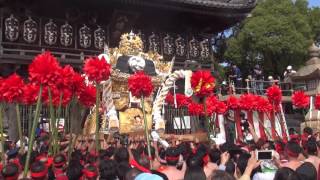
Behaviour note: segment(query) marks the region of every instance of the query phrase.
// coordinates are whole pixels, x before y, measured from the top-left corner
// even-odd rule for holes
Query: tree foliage
[[[319,20],[320,16],[319,9],[309,9],[306,0],[298,0],[294,3],[290,0],[265,0],[259,2],[257,6],[252,12],[251,16],[246,19],[241,25],[238,33],[227,41],[227,49],[224,55],[226,59],[236,63],[243,67],[244,66],[252,65],[259,61],[264,67],[265,71],[270,73],[265,75],[280,75],[286,66],[290,64],[296,67],[302,65],[307,58],[307,50],[315,36],[315,35],[320,29],[320,25]]]

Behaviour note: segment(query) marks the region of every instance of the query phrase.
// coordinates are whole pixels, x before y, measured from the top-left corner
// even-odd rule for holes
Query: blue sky
[[[309,0],[309,6],[312,7],[320,7],[320,0]]]

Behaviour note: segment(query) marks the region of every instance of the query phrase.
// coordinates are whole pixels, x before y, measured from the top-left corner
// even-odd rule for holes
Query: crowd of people
[[[221,94],[225,95],[235,93],[240,94],[249,90],[252,93],[261,95],[265,93],[264,90],[271,85],[277,82],[278,81],[282,81],[284,84],[285,88],[290,88],[288,84],[292,83],[290,77],[291,76],[297,72],[293,69],[291,65],[288,66],[281,77],[279,76],[273,77],[275,76],[269,75],[268,75],[264,72],[262,67],[258,64],[257,64],[252,68],[250,68],[249,73],[247,77],[244,77],[244,76],[241,70],[236,64],[232,64],[228,72],[227,73],[228,80],[226,80],[222,81],[221,90]],[[248,83],[244,83],[246,79]]]
[[[219,145],[214,142],[201,142],[196,138],[188,140],[170,136],[164,139],[153,138],[151,144],[151,156],[149,156],[144,136],[131,136],[125,135],[104,136],[100,137],[101,149],[96,151],[94,136],[60,135],[60,151],[54,155],[50,155],[50,138],[48,133],[43,132],[36,139],[36,143],[31,154],[31,166],[28,172],[27,178],[22,178],[23,167],[26,157],[24,149],[19,149],[19,143],[6,143],[4,156],[2,156],[1,173],[1,179],[8,180],[26,179],[43,180],[49,179],[90,180],[100,179],[105,180],[193,180],[247,180],[251,179],[258,180],[314,180],[318,178],[320,159],[318,155],[320,146],[318,134],[313,133],[311,128],[305,128],[301,136],[292,131],[288,143],[281,140],[272,141],[261,139],[255,134],[254,130],[250,125],[250,131],[253,137],[252,141],[244,143],[240,141],[235,142],[229,142]],[[261,160],[257,156],[257,150],[273,150],[273,159]]]

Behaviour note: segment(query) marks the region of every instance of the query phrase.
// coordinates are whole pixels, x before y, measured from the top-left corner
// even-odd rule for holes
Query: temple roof
[[[308,50],[309,52],[310,59],[306,62],[306,65],[302,67],[292,76],[292,80],[306,80],[318,78],[320,77],[320,60],[319,55],[320,49],[313,43]]]

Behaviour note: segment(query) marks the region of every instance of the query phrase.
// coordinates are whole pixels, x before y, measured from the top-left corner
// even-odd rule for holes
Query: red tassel
[[[264,140],[267,140],[267,138],[264,127],[264,112],[260,112],[258,113],[260,121],[259,124],[260,138]]]
[[[241,119],[240,115],[241,111],[239,109],[235,109],[237,110],[234,110],[234,118],[236,126],[237,133],[238,139],[239,140],[241,140],[242,142],[243,138],[243,134],[241,126]]]
[[[273,141],[274,140],[276,140],[277,134],[276,136],[275,121],[275,112],[273,111],[271,111],[270,114],[271,130],[273,131],[271,133]]]

